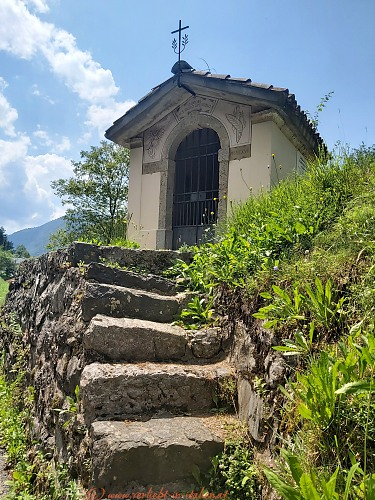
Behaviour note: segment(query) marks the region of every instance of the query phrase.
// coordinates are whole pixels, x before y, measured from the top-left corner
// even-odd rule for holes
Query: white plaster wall
[[[138,241],[138,236],[140,223],[141,205],[142,169],[143,147],[130,149],[129,181],[128,202],[128,238],[133,241]]]
[[[275,156],[271,163],[272,164],[271,173],[271,186],[276,185],[281,180],[285,178],[297,169],[297,161],[299,156],[299,152],[296,148],[283,133],[275,123],[271,122],[272,130],[272,152]]]
[[[160,172],[142,175],[141,198],[140,229],[137,242],[141,245],[141,248],[154,249],[156,248],[156,235],[158,227],[160,190]]]
[[[268,190],[270,185],[270,169],[269,167],[271,159],[272,131],[271,122],[263,122],[265,123],[254,124],[252,128],[252,134],[251,157],[238,160],[232,160],[229,164],[228,189],[228,214],[232,206],[245,201],[253,194],[257,193],[261,190]]]

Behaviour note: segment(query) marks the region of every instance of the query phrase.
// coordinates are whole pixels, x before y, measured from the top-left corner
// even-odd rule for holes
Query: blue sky
[[[195,69],[205,69],[238,77],[248,77],[254,81],[286,87],[294,94],[302,108],[313,114],[322,97],[333,90],[333,95],[319,117],[319,130],[331,150],[337,142],[355,148],[363,142],[368,145],[375,144],[375,93],[373,89],[375,78],[375,2],[371,0],[218,0],[161,1],[137,0],[0,0],[0,225],[4,226],[8,234],[23,228],[37,226],[63,214],[63,209],[50,188],[51,180],[71,175],[71,160],[78,160],[80,151],[97,145],[108,127],[154,86],[171,77],[170,70],[176,58],[171,47],[173,37],[170,32],[178,27],[178,19],[189,26],[189,42],[183,56]]]

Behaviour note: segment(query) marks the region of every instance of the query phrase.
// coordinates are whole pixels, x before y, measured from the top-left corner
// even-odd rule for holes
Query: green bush
[[[252,451],[246,443],[240,442],[228,442],[223,453],[217,456],[212,459],[212,467],[208,483],[208,490],[215,493],[228,492],[227,496],[228,500],[256,500],[261,498],[261,492],[258,473],[254,464]]]
[[[14,276],[16,269],[15,258],[12,252],[11,251],[7,251],[0,249],[0,278],[7,279],[8,279]]]

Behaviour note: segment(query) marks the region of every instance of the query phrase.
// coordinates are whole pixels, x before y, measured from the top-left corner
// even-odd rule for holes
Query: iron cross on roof
[[[171,32],[171,34],[179,33],[178,52],[177,51],[177,43],[176,38],[174,38],[172,43],[172,47],[175,53],[178,54],[178,61],[180,64],[180,57],[188,42],[188,35],[186,34],[182,37],[181,35],[182,31],[188,28],[189,28],[189,26],[181,27],[181,20],[179,20],[179,28],[176,30]],[[182,49],[181,47],[182,44]]]
[[[176,30],[171,32],[171,34],[179,33],[178,52],[177,49],[177,42],[175,37],[172,43],[172,47],[175,53],[178,54],[178,63],[173,66],[172,71],[175,75],[177,72],[178,82],[178,87],[182,87],[186,90],[192,95],[195,96],[195,92],[190,89],[181,82],[181,73],[183,69],[192,69],[190,65],[184,61],[182,61],[183,65],[181,65],[181,52],[183,52],[188,42],[188,36],[186,33],[182,38],[181,34],[183,30],[189,28],[189,26],[181,27],[181,20],[179,20],[179,28]]]

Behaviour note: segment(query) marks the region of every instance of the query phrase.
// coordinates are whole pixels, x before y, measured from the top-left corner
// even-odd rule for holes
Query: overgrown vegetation
[[[283,421],[279,440],[281,452],[278,469],[264,469],[267,479],[282,497],[288,499],[340,499],[375,498],[375,401],[373,380],[375,363],[374,331],[375,299],[375,147],[363,147],[353,152],[342,152],[318,159],[301,175],[296,174],[272,189],[270,193],[263,193],[237,208],[215,241],[194,249],[194,260],[189,266],[181,261],[172,269],[179,281],[196,291],[200,300],[211,296],[212,289],[229,293],[234,290],[258,321],[274,331],[281,343],[274,348],[286,356],[298,357],[284,392],[285,405],[280,411]],[[250,466],[245,465],[239,477],[245,478]]]
[[[5,300],[6,295],[8,291],[9,285],[7,282],[0,277],[0,307],[1,307]]]
[[[66,466],[62,464],[56,464],[44,456],[42,452],[38,450],[38,443],[32,440],[29,431],[31,414],[30,410],[33,400],[33,387],[27,387],[26,380],[25,363],[26,355],[22,343],[22,334],[21,330],[15,321],[10,321],[10,326],[1,325],[2,334],[6,336],[6,329],[12,329],[8,333],[14,339],[13,349],[12,369],[7,378],[4,373],[3,364],[5,360],[4,353],[1,360],[0,375],[0,445],[5,450],[7,460],[10,470],[9,490],[5,498],[12,500],[75,500],[81,498],[77,485],[71,478]]]

